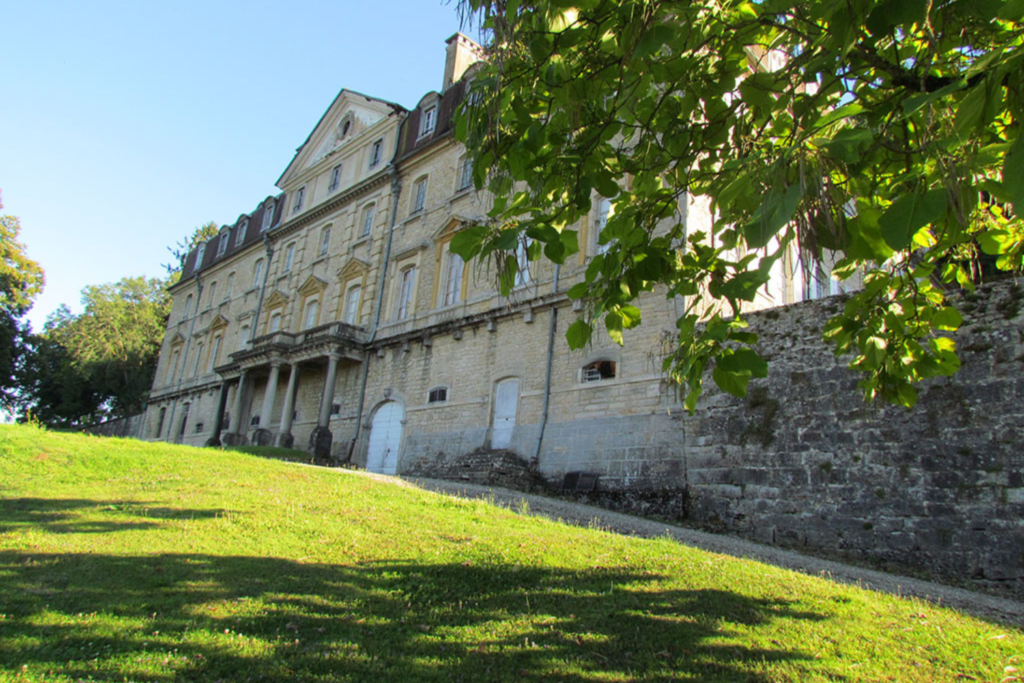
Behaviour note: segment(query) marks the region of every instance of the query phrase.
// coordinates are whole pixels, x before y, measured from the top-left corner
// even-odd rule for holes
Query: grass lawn
[[[301,466],[238,452],[198,449],[48,432],[30,427],[0,426],[0,681],[486,681],[964,681],[1001,681],[1024,651],[1024,634],[916,601],[898,599],[751,562],[693,550],[666,540],[638,540],[531,518],[481,502],[450,498],[339,471]]]

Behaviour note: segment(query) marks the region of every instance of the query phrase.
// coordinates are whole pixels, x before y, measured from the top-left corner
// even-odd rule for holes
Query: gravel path
[[[497,504],[516,510],[523,499],[527,502],[529,514],[580,525],[594,526],[613,532],[642,537],[670,537],[686,545],[722,554],[755,560],[809,574],[902,596],[912,596],[943,605],[984,619],[1024,627],[1024,603],[923,580],[895,575],[818,558],[729,536],[713,534],[614,512],[588,505],[498,488],[439,480],[414,478],[405,480],[377,475],[364,475],[394,482],[410,483],[424,489],[451,495],[473,498],[487,497]]]

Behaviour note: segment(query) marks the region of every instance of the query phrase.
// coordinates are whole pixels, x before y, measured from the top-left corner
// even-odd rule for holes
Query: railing
[[[363,328],[340,322],[332,322],[296,333],[284,331],[279,331],[257,337],[247,346],[246,351],[258,351],[274,347],[284,350],[292,350],[316,343],[325,342],[331,342],[354,347],[360,347],[365,341],[365,332]]]

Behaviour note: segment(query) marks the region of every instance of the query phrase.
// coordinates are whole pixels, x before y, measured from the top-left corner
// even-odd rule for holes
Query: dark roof
[[[264,231],[261,230],[266,206],[270,202],[274,202],[274,216],[269,230],[280,223],[283,212],[284,194],[269,196],[257,206],[251,214],[242,214],[233,226],[223,226],[219,234],[207,241],[203,260],[198,270],[201,272],[241,251],[246,250],[252,243],[262,241]],[[188,254],[183,269],[181,282],[195,276],[197,248]],[[236,244],[237,232],[248,220],[246,236],[241,244]],[[228,239],[228,244],[224,254],[218,254],[220,239]],[[224,231],[223,227],[230,227],[230,234]]]
[[[462,79],[451,86],[443,92],[437,95],[437,117],[433,133],[419,138],[420,118],[423,110],[420,106],[410,112],[403,123],[397,160],[400,161],[429,146],[434,142],[447,136],[453,131],[454,116],[466,93],[467,79]],[[421,102],[421,104],[429,99],[426,95]]]

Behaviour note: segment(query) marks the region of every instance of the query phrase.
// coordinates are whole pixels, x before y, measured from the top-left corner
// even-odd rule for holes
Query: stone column
[[[240,373],[237,384],[236,391],[231,411],[229,428],[223,439],[223,444],[229,446],[242,445],[245,440],[245,431],[242,426],[243,402],[246,389],[247,370],[243,369]]]
[[[334,394],[338,363],[342,355],[336,351],[331,351],[328,356],[328,369],[321,401],[320,410],[316,427],[311,436],[310,449],[316,461],[325,461],[330,458],[333,436],[329,428],[329,424]]]
[[[273,435],[269,428],[272,415],[272,410],[276,395],[276,391],[280,373],[281,360],[273,360],[270,364],[270,369],[260,414],[260,425],[253,435],[253,444],[261,446],[272,445]]]
[[[298,364],[291,364],[289,377],[280,424],[280,430],[275,439],[275,445],[284,448],[291,448],[294,444],[294,438],[291,433],[291,429],[293,421],[295,397],[297,389],[297,383],[299,372],[299,368]]]
[[[223,425],[223,416],[226,409],[229,387],[227,382],[223,382],[221,386],[217,411],[212,435],[204,444],[208,447],[218,447],[222,445],[220,435]]]

